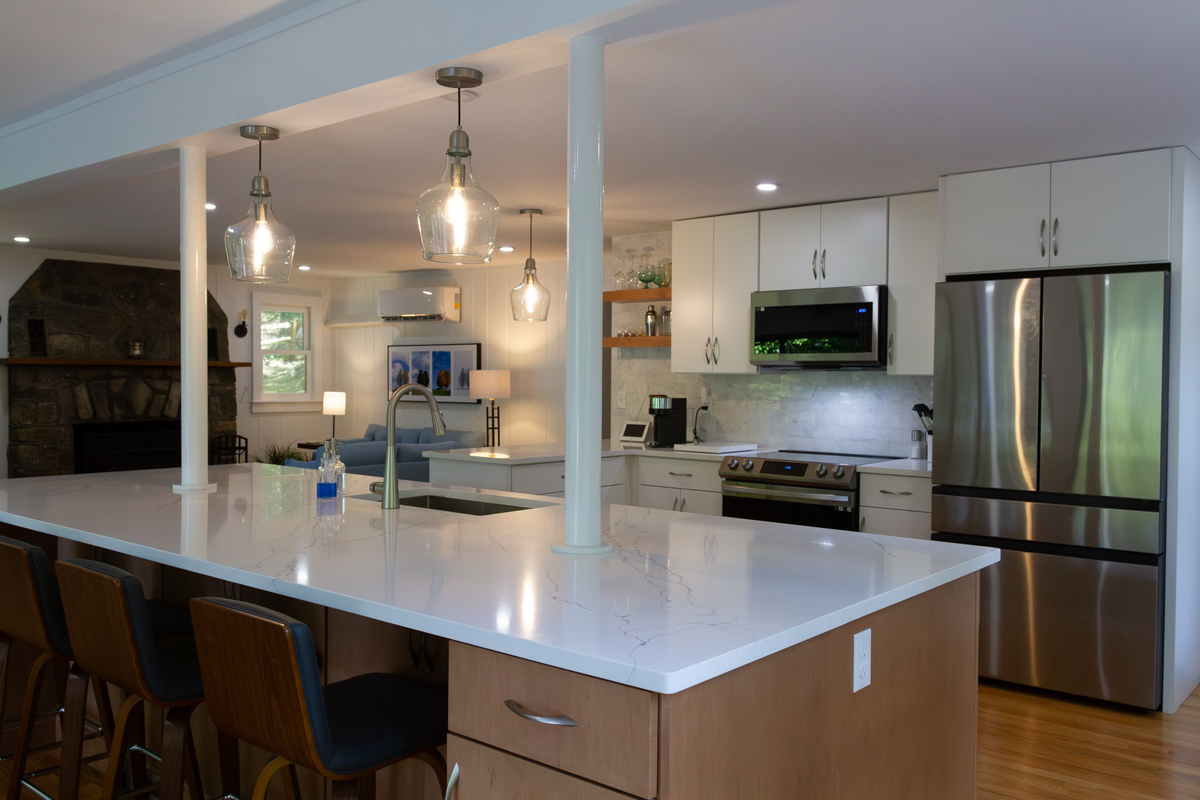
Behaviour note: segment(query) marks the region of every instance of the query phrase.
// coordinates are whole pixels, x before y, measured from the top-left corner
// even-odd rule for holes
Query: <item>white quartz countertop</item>
[[[359,499],[374,478],[347,475],[348,498],[317,503],[314,471],[252,464],[210,467],[216,491],[180,495],[172,492],[178,469],[0,480],[0,521],[183,569],[305,600],[558,667],[658,692],[675,693],[995,563],[1000,553],[995,549],[619,506],[603,506],[602,526],[615,551],[606,556],[565,556],[551,553],[550,544],[563,538],[563,505],[538,497],[545,506],[483,517],[406,507],[385,512],[375,500]],[[460,490],[505,503],[525,502],[520,496],[479,490]],[[402,489],[423,489],[426,485],[401,482]]]
[[[931,477],[931,463],[923,459],[897,459],[895,460],[885,461],[862,465],[858,467],[859,473],[894,475],[917,477]]]
[[[565,457],[564,443],[552,443],[491,447],[481,447],[426,451],[424,455],[431,458],[491,463],[513,466],[564,461]],[[758,452],[752,450],[735,453],[717,454],[678,451],[668,448],[653,448],[640,444],[603,439],[601,443],[601,456],[605,458],[631,456],[710,461],[719,462],[729,455],[752,455]],[[492,453],[494,458],[487,458],[471,454]]]

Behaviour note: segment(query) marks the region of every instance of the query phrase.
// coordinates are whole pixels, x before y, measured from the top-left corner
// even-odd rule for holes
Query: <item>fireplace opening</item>
[[[74,424],[75,452],[75,474],[86,473],[181,467],[181,428],[179,420],[150,420],[144,421],[78,423]]]

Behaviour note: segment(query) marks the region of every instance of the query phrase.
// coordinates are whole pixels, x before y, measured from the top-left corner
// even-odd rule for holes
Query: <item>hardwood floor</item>
[[[979,701],[978,800],[1064,798],[1104,799],[1108,798],[1169,800],[1200,797],[1200,692],[1194,693],[1176,715],[1132,711],[1102,704],[1047,695],[989,683],[981,683]]]
[[[979,696],[978,800],[1036,800],[1070,798],[1074,800],[1171,800],[1200,797],[1200,692],[1194,693],[1177,715],[1166,715],[1130,711],[1103,704],[1057,697],[983,682]],[[100,800],[102,775],[86,766],[80,788],[80,800]],[[52,774],[36,781],[51,797],[57,794],[57,778]],[[34,769],[54,764],[57,752],[35,756]],[[7,784],[9,763],[0,763],[0,791]],[[38,800],[32,793],[24,792],[21,800]]]

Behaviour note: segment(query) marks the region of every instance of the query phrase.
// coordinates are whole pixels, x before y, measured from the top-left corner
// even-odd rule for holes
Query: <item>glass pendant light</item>
[[[511,290],[511,299],[514,321],[546,321],[551,298],[550,292],[537,280],[536,264],[532,254],[533,240],[533,216],[542,214],[541,209],[521,209],[520,213],[530,215],[530,254],[526,261],[523,282]]]
[[[419,197],[416,209],[424,259],[429,261],[458,264],[478,264],[490,262],[495,245],[499,216],[499,206],[495,198],[478,184],[472,175],[469,139],[461,124],[461,89],[481,86],[483,74],[477,70],[460,67],[438,69],[436,76],[437,83],[458,89],[458,127],[450,134],[446,168],[440,182]]]
[[[241,137],[258,140],[259,173],[252,179],[251,205],[246,217],[225,230],[225,243],[228,262],[234,280],[258,283],[285,283],[289,281],[296,241],[293,232],[276,219],[271,209],[269,184],[262,172],[262,141],[279,139],[279,130],[268,126],[248,125],[240,128]]]

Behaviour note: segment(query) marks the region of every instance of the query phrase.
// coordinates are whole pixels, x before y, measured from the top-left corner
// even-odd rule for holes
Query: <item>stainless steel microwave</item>
[[[761,367],[825,369],[882,369],[886,367],[886,351],[882,344],[884,333],[887,329],[887,286],[863,286],[756,292],[751,295],[752,321],[751,363]]]

